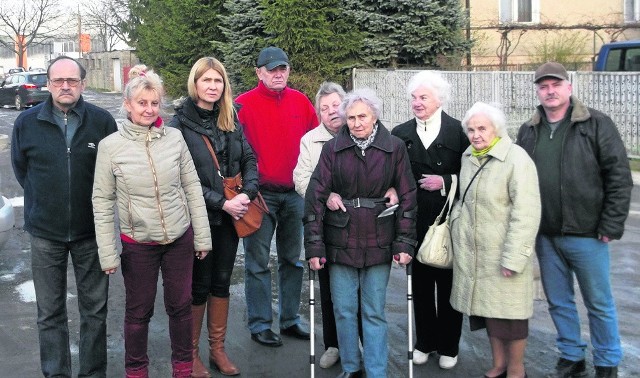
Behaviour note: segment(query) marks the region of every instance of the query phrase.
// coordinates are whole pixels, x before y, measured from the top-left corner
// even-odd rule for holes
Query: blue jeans
[[[608,244],[594,238],[567,236],[551,236],[539,235],[537,239],[536,250],[540,265],[542,282],[549,306],[549,311],[558,333],[557,346],[561,353],[561,357],[573,361],[585,359],[586,343],[581,339],[580,322],[574,298],[574,273],[577,280],[588,314],[594,366],[617,366],[622,358],[622,353],[618,327],[617,313],[610,282],[610,260]]]
[[[302,221],[304,206],[303,198],[293,190],[284,193],[260,190],[271,214],[265,214],[260,229],[252,235],[244,239],[245,259],[245,291],[248,314],[248,327],[251,333],[257,333],[271,328],[272,320],[272,306],[271,273],[269,266],[269,257],[272,237],[276,233],[276,247],[278,259],[277,279],[279,292],[279,319],[280,328],[288,328],[300,322],[299,310],[304,268],[300,258],[302,247]]]
[[[31,235],[32,271],[37,304],[37,318],[40,346],[41,371],[45,377],[72,377],[67,308],[67,272],[68,256],[71,256],[76,281],[80,321],[79,360],[79,370],[78,377],[106,377],[107,360],[106,347],[106,320],[107,316],[108,276],[101,270],[95,238],[69,242],[59,242],[41,238]]]
[[[387,324],[385,316],[386,291],[390,273],[390,264],[384,264],[361,268],[356,268],[339,264],[330,264],[330,283],[338,336],[339,350],[343,372],[354,372],[359,371],[363,357],[360,352],[358,344],[358,301],[353,299],[357,298],[360,290],[360,302],[362,316],[364,367],[368,378],[387,377],[388,348],[387,335]]]

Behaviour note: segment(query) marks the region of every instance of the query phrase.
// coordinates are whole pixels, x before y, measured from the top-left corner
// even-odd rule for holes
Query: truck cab
[[[603,44],[595,61],[593,71],[640,71],[640,40],[632,40],[628,41],[614,42]]]

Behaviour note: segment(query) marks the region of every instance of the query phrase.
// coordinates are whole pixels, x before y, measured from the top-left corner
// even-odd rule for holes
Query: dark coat
[[[392,255],[402,252],[412,255],[416,244],[415,229],[416,186],[411,174],[411,167],[404,144],[400,139],[393,137],[383,125],[378,122],[378,131],[373,143],[362,153],[350,137],[347,126],[343,126],[335,138],[325,143],[317,166],[311,178],[305,197],[305,238],[306,258],[319,257],[326,257],[329,262],[342,264],[358,268],[380,264],[391,263]],[[395,187],[399,198],[399,207],[394,215],[381,218],[376,218],[386,207],[383,203],[373,208],[359,208],[347,207],[347,212],[337,211],[329,211],[326,207],[326,200],[331,192],[339,193],[344,200],[359,198],[381,198],[390,187]]]
[[[628,215],[633,184],[626,150],[615,124],[608,116],[592,108],[588,108],[575,98],[571,97],[573,108],[570,118],[570,125],[563,142],[561,169],[562,229],[559,234],[590,237],[607,236],[612,239],[620,239],[623,234],[625,221]],[[538,129],[542,124],[543,107],[539,106],[532,118],[520,127],[516,143],[525,149],[534,160]]]
[[[461,168],[461,156],[470,143],[459,121],[442,112],[440,132],[426,151],[416,131],[417,124],[415,118],[397,126],[392,130],[392,134],[403,140],[407,148],[414,178],[416,180],[418,211],[416,228],[418,241],[422,241],[429,227],[440,213],[443,207],[447,197],[441,195],[440,191],[429,191],[420,189],[417,181],[421,179],[423,174],[438,175],[443,177],[447,195],[451,187],[452,175],[458,176]]]
[[[211,142],[221,167],[222,174],[227,177],[232,177],[242,172],[243,186],[242,190],[252,201],[256,196],[259,189],[256,162],[253,152],[244,135],[242,127],[236,119],[235,130],[231,132],[225,132],[217,128],[218,108],[215,104],[213,117],[209,119],[203,119],[196,109],[196,105],[191,98],[187,98],[182,105],[176,108],[176,113],[169,126],[181,130],[193,159],[202,187],[209,219],[210,225],[221,225],[223,215],[229,215],[221,209],[225,201],[222,180],[215,167],[213,159],[201,135],[207,136]]]
[[[45,102],[21,113],[14,123],[11,148],[12,163],[17,180],[24,189],[24,227],[30,234],[42,238],[62,242],[71,242],[95,236],[95,232],[92,199],[92,192],[98,144],[102,139],[117,130],[116,122],[109,112],[84,101],[82,96],[70,111],[78,113],[81,122],[68,147],[66,137],[56,122],[53,113],[53,105],[51,95]]]

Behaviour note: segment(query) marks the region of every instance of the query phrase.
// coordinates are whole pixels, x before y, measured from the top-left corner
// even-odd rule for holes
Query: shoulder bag
[[[453,252],[449,221],[449,215],[452,209],[456,190],[457,177],[452,175],[452,186],[444,206],[441,212],[434,222],[429,228],[421,245],[416,256],[417,260],[424,264],[439,268],[451,268],[453,263]],[[491,160],[492,156],[488,156],[486,160],[475,173],[471,179],[466,189],[462,198],[463,204],[467,193],[472,183],[485,165]],[[449,209],[445,221],[441,224],[439,224],[442,216],[447,205],[449,205]]]
[[[450,232],[449,217],[452,208],[457,188],[457,176],[452,175],[452,182],[447,199],[440,213],[437,217],[434,222],[429,228],[424,238],[416,255],[416,259],[423,264],[439,268],[451,268],[453,260],[453,253],[451,236]],[[440,223],[442,217],[447,206],[449,206],[444,222]]]
[[[268,207],[259,191],[256,197],[248,204],[248,210],[243,217],[237,220],[232,217],[234,226],[239,237],[242,238],[249,236],[256,232],[261,226],[264,213],[269,213]],[[233,177],[227,178],[221,175],[219,163],[216,156],[211,143],[207,136],[201,135],[213,159],[218,174],[222,179],[224,190],[224,197],[229,200],[241,193],[242,187],[242,177],[240,172]]]

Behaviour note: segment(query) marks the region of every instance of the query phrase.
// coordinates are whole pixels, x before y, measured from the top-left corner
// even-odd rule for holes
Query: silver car
[[[0,250],[3,248],[9,238],[11,230],[15,227],[15,219],[14,210],[12,205],[6,197],[0,195]]]

